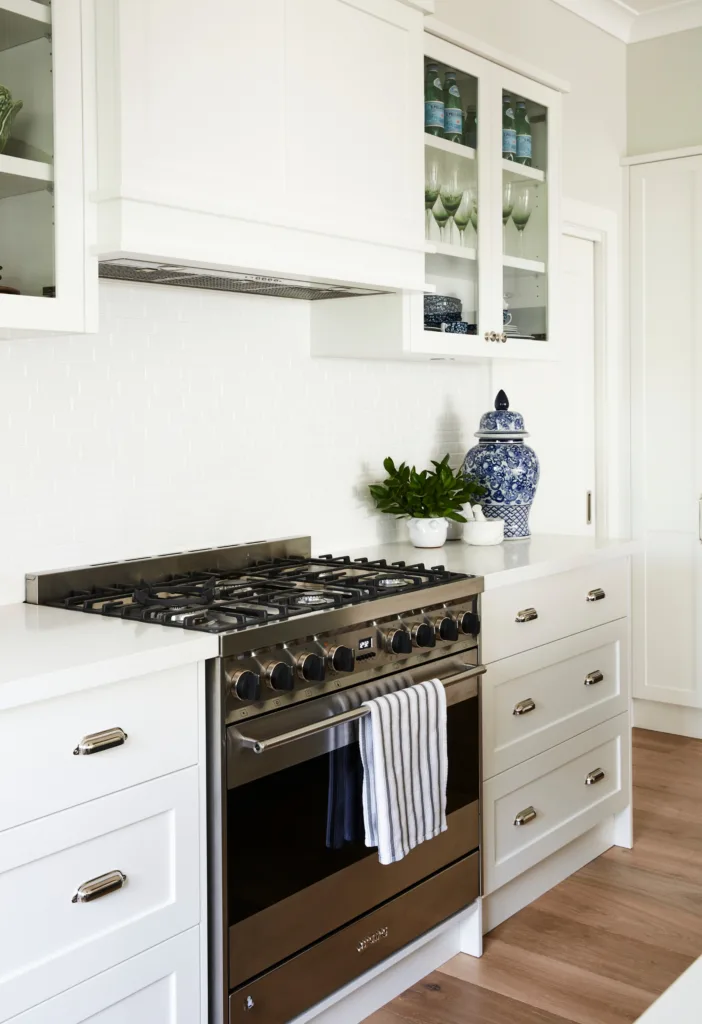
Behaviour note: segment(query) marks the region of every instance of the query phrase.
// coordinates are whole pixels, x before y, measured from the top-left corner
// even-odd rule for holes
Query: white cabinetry
[[[560,225],[560,134],[561,94],[427,32],[424,38],[424,62],[414,65],[417,81],[429,63],[436,63],[441,82],[449,71],[455,71],[463,107],[475,109],[475,137],[458,142],[423,133],[425,180],[425,292],[451,296],[461,300],[463,319],[474,333],[466,335],[425,329],[422,294],[365,297],[354,301],[354,310],[338,309],[332,300],[322,300],[312,306],[312,344],[314,354],[387,358],[473,359],[486,356],[509,359],[554,357],[559,334],[555,299]],[[523,102],[531,120],[533,146],[532,167],[502,158],[502,115],[504,99]],[[440,226],[432,212],[437,186],[444,186],[438,197],[462,196],[462,219]],[[530,215],[521,235],[517,228],[519,202],[526,203]],[[509,306],[510,325],[503,325],[503,306]],[[415,194],[410,205],[415,210],[420,200]],[[503,230],[503,213],[508,212]]]
[[[483,659],[488,667],[482,686],[483,782],[483,855],[484,889],[488,897],[605,820],[630,808],[629,621],[629,561],[621,558],[487,591],[482,598]],[[526,885],[527,898],[513,897],[513,908],[499,913],[502,920],[537,894]],[[511,900],[500,898],[503,909]]]
[[[96,9],[99,251],[102,258],[129,254],[155,260],[352,282],[376,287],[421,289],[423,282],[422,210],[414,202],[421,189],[422,14],[397,0],[264,0],[256,4],[206,0],[196,9],[186,0],[101,0]]]
[[[702,417],[699,397],[702,384],[702,150],[700,155],[641,164],[630,168],[632,385],[633,431],[633,491],[634,529],[644,544],[644,552],[635,562],[634,589],[634,622],[635,630],[634,697],[702,709]]]
[[[94,266],[87,254],[83,156],[81,0],[58,0],[52,4],[31,0],[0,0],[0,83],[11,91],[13,100],[23,103],[11,126],[9,139],[0,158],[0,259],[3,289],[0,293],[0,336],[95,330],[93,312],[97,289]]]

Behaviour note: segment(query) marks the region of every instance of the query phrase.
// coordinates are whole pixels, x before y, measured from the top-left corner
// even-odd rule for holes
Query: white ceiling
[[[559,4],[626,42],[635,42],[694,28],[702,27],[702,0],[554,0]]]

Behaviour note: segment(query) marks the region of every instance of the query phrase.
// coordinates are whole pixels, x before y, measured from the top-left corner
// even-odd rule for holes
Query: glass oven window
[[[358,742],[353,742],[350,748],[319,756],[228,791],[228,860],[229,924],[234,925],[364,858],[377,856],[376,850],[364,845],[359,793],[357,838],[336,848],[330,848],[328,830],[330,772],[339,767],[339,759],[334,767],[329,760],[337,755],[347,756],[346,768],[358,757]],[[478,700],[473,698],[448,707],[448,763],[447,815],[479,799]]]

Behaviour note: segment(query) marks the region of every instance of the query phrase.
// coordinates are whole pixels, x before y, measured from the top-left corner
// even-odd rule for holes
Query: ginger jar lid
[[[480,420],[479,430],[474,435],[480,439],[511,440],[530,436],[525,429],[523,416],[518,412],[510,410],[508,398],[504,390],[500,390],[495,398],[494,409],[483,414]]]

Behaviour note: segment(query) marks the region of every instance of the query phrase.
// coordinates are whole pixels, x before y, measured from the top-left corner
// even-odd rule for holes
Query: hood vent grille
[[[99,277],[108,279],[241,293],[256,294],[275,297],[311,300],[382,294],[382,290],[253,274],[233,271],[224,271],[122,258],[99,263]]]

